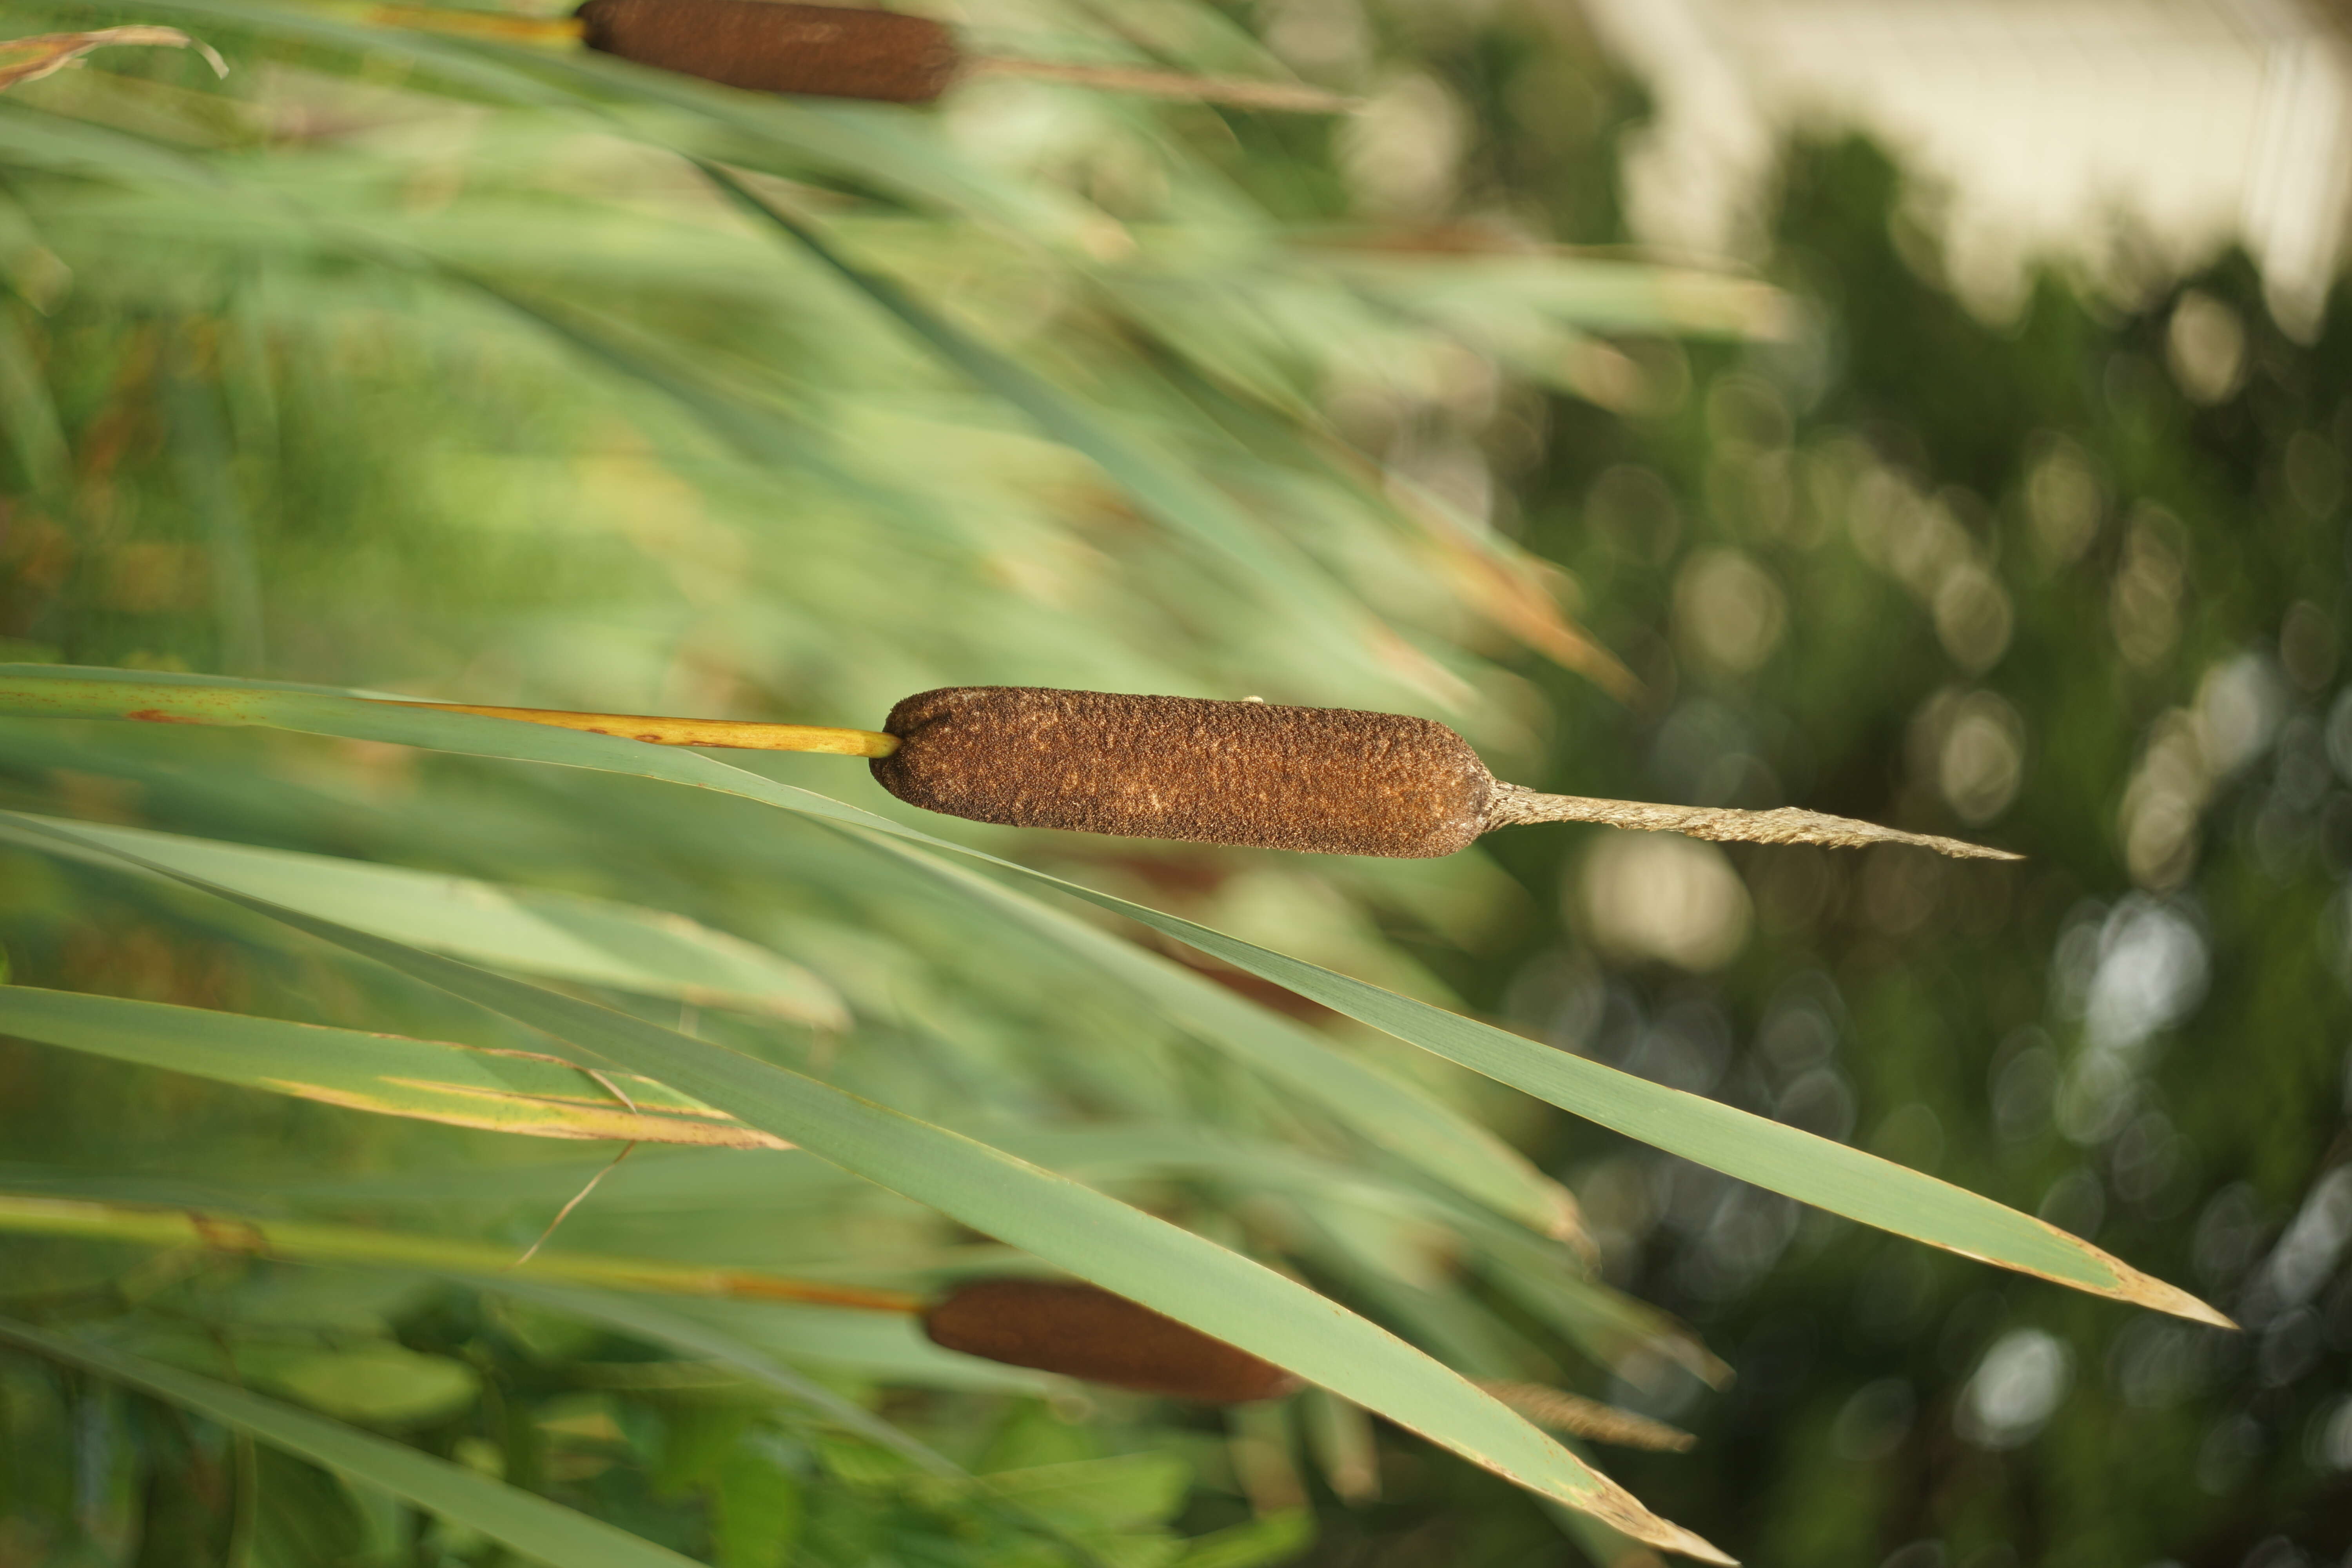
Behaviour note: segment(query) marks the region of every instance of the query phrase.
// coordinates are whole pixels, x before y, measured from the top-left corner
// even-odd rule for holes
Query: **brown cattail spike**
[[[1202,77],[1119,66],[966,56],[947,27],[930,19],[877,9],[786,3],[782,0],[588,0],[575,15],[580,35],[587,47],[645,65],[749,89],[910,103],[929,103],[962,77],[985,70],[1119,91],[1285,112],[1344,113],[1360,107],[1354,100],[1298,83]]]
[[[747,89],[914,103],[929,103],[941,95],[963,69],[964,60],[949,28],[934,20],[887,11],[784,3],[781,0],[588,0],[577,11],[586,46],[635,62]]]
[[[1234,701],[980,686],[930,690],[898,703],[884,728],[901,741],[897,753],[871,763],[876,779],[903,801],[931,810],[989,823],[1332,854],[1428,857],[1454,853],[1491,829],[1537,821],[1578,820],[1727,840],[1849,846],[1885,841],[1919,845],[1952,856],[2016,858],[1999,850],[1795,809],[1759,812],[1592,800],[1540,794],[1494,780],[1465,740],[1443,724],[1408,716]]]
[[[972,1280],[957,1287],[923,1314],[924,1331],[936,1344],[966,1354],[1139,1392],[1205,1403],[1234,1404],[1284,1396],[1301,1387],[1301,1379],[1269,1363],[1116,1294],[1085,1284],[1022,1279]]]
[[[899,798],[927,809],[992,823],[1315,852],[1402,857],[1437,857],[1463,849],[1479,835],[1492,780],[1466,742],[1443,724],[1408,716],[1243,702],[1035,689],[946,688],[908,698],[894,707],[884,729],[902,740],[898,752],[872,764],[875,778]]]

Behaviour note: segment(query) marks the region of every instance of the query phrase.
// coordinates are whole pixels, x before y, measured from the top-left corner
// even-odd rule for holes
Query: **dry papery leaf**
[[[55,74],[96,48],[118,46],[164,47],[195,49],[221,78],[229,72],[226,60],[209,46],[176,29],[159,26],[134,25],[82,32],[43,35],[0,41],[0,90]]]

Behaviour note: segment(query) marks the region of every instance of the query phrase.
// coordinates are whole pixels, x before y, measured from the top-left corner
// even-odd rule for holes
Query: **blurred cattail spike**
[[[1622,1408],[1537,1384],[1480,1378],[1478,1385],[1495,1398],[1538,1426],[1592,1442],[1663,1451],[1685,1451],[1695,1444],[1691,1435],[1674,1426]]]
[[[577,13],[588,47],[637,63],[750,90],[921,104],[936,100],[961,75],[965,60],[949,27],[928,18],[881,10],[785,3],[782,0],[586,0]]]
[[[512,36],[545,37],[560,26],[593,49],[639,64],[751,90],[916,104],[934,101],[956,82],[979,74],[1017,74],[1113,90],[1276,111],[1339,114],[1356,108],[1353,100],[1298,84],[1192,76],[1136,68],[967,55],[947,26],[929,18],[876,8],[829,6],[775,0],[586,0],[569,23],[523,23]],[[483,31],[438,20],[467,14],[398,8],[403,25]]]
[[[1494,828],[1541,821],[1573,820],[1739,841],[1853,846],[1877,842],[1908,843],[1959,857],[2017,858],[2002,851],[1796,809],[1753,812],[1549,796],[1495,780],[1465,741],[1445,725],[1410,716],[1234,701],[1019,688],[950,688],[917,695],[897,704],[884,728],[903,741],[898,752],[871,764],[877,780],[902,800],[935,811],[991,823],[1309,852],[1417,858],[1454,854]]]
[[[971,1280],[954,1288],[923,1312],[926,1335],[944,1348],[997,1362],[1161,1396],[1213,1404],[1235,1404],[1281,1397],[1302,1386],[1301,1380],[1284,1369],[1109,1291],[1081,1283],[1007,1278]]]

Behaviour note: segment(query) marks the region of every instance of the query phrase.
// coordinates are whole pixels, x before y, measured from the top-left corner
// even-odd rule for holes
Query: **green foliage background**
[[[0,626],[15,659],[224,672],[453,698],[869,725],[908,691],[982,681],[1192,692],[1431,712],[1471,734],[1503,777],[1586,795],[1814,807],[1993,840],[2030,857],[2017,868],[1780,849],[1729,854],[1749,935],[1726,964],[1693,972],[1612,930],[1594,833],[1528,827],[1444,862],[1353,863],[1019,836],[906,814],[840,760],[760,759],[760,772],[1879,1153],[2049,1218],[2240,1316],[2243,1337],[2178,1323],[1861,1229],[1555,1114],[1235,971],[1221,980],[1505,1134],[1580,1196],[1601,1274],[1259,1070],[1101,965],[815,825],[628,779],[279,732],[0,720],[6,806],[619,901],[765,951],[756,1003],[714,1001],[678,974],[530,973],[982,1138],[1292,1271],[1466,1373],[1546,1378],[1690,1426],[1694,1452],[1607,1460],[1657,1510],[1752,1561],[2279,1563],[2352,1546],[2345,1373],[2342,904],[2352,718],[2336,716],[2352,363],[2341,307],[2312,345],[2272,328],[2242,260],[2119,299],[2042,279],[2011,324],[1981,324],[1938,286],[1885,160],[1854,144],[1793,151],[1768,274],[1793,295],[1525,247],[1622,240],[1609,175],[1632,96],[1554,19],[1370,13],[1319,69],[1334,85],[1454,108],[1465,153],[1435,195],[1381,179],[1382,112],[1354,131],[986,81],[929,112],[751,100],[596,62],[366,30],[344,13],[185,0],[136,13],[58,6],[11,31],[164,20],[205,35],[237,67],[220,89],[193,58],[119,54],[0,99],[0,389],[8,457]],[[1105,1561],[1522,1563],[1630,1549],[1327,1395],[1223,1420],[944,1356],[893,1320],[819,1310],[481,1289],[440,1277],[10,1237],[6,1311],[295,1401],[719,1563]],[[607,1154],[379,1117],[13,1042],[0,1047],[5,1187],[527,1245]],[[491,1562],[499,1546],[103,1378],[0,1356],[0,1561]],[[0,932],[19,983],[528,1049],[544,1038],[194,894],[46,851],[0,846]],[[558,1247],[918,1288],[1018,1262],[1008,1247],[799,1156],[640,1150],[565,1225]],[[973,17],[990,47],[1273,76],[1286,15],[1121,5]],[[906,309],[729,207],[678,154],[719,158],[908,294]],[[1624,704],[1546,652],[1597,668],[1538,605],[1559,591],[1644,685]],[[2184,391],[2176,340],[2192,321],[2238,323],[2238,384]],[[911,1432],[992,1485],[927,1473],[890,1435]],[[856,1408],[763,1384],[745,1361],[797,1369]]]

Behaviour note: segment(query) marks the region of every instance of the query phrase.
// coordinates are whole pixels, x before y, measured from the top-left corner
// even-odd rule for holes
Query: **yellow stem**
[[[576,17],[537,17],[398,5],[373,5],[364,9],[364,20],[372,25],[397,26],[458,36],[483,37],[530,44],[572,45],[581,41],[584,26]]]
[[[814,752],[878,758],[889,756],[899,748],[899,738],[887,733],[855,729],[747,721],[696,720],[667,717],[424,702],[398,702],[392,705],[501,718],[593,733],[621,736],[657,744]]]
[[[810,1281],[758,1272],[583,1254],[541,1255],[517,1265],[510,1248],[485,1243],[333,1225],[257,1220],[200,1212],[0,1194],[0,1232],[70,1236],[154,1246],[199,1246],[212,1250],[299,1262],[348,1262],[383,1267],[440,1269],[488,1277],[507,1274],[659,1293],[791,1302],[908,1314],[922,1311],[926,1299],[908,1292]]]

